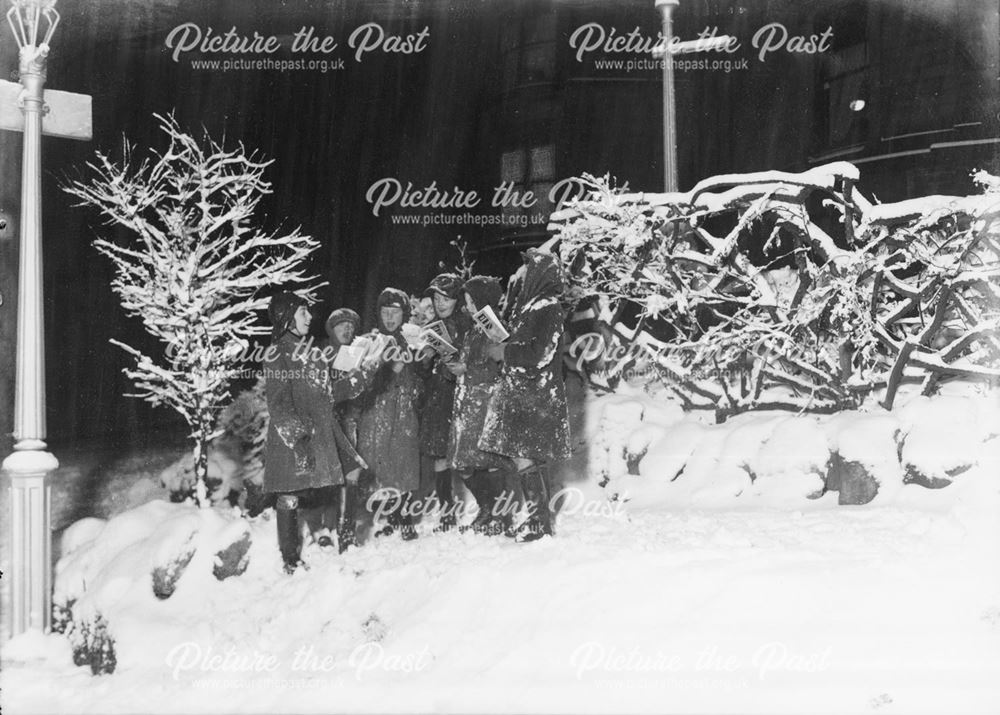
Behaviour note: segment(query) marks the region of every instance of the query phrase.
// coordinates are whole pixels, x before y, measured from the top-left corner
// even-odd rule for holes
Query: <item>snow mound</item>
[[[205,591],[226,587],[220,573],[221,559],[227,548],[243,540],[244,549],[236,557],[241,563],[226,574],[234,575],[252,567],[255,560],[253,529],[265,528],[242,519],[235,510],[216,508],[200,509],[192,505],[153,501],[114,517],[105,524],[98,524],[99,520],[85,519],[67,529],[70,548],[57,565],[53,602],[66,613],[72,642],[74,623],[79,631],[81,624],[105,623],[120,661],[132,663],[162,663],[166,653],[175,645],[169,638],[159,640],[149,621],[163,624],[166,630],[177,620],[199,620],[199,603]],[[272,545],[259,568],[272,567],[276,552],[272,536],[263,538]]]
[[[994,392],[970,391],[967,386],[933,397],[910,396],[889,413],[874,403],[869,410],[845,411],[831,415],[797,414],[786,412],[747,412],[720,424],[706,424],[704,413],[686,413],[659,397],[635,391],[596,398],[589,404],[590,479],[603,486],[608,499],[646,508],[665,506],[726,507],[749,501],[774,508],[799,508],[829,492],[838,492],[841,504],[865,504],[877,497],[880,504],[899,498],[907,483],[927,487],[943,487],[973,466],[995,464],[987,445],[1000,439],[1000,405]]]
[[[907,431],[900,457],[908,481],[931,487],[945,486],[976,463],[976,456],[981,444],[1000,432],[997,425],[997,408],[982,401],[960,396],[945,396],[935,398],[917,397],[902,408],[898,414]]]
[[[804,416],[784,418],[776,423],[769,437],[749,460],[748,464],[755,477],[752,493],[756,496],[794,500],[804,498],[815,498],[823,494],[830,453],[827,438],[816,417]]]
[[[99,518],[89,517],[76,521],[64,530],[60,540],[61,549],[60,553],[65,556],[75,551],[82,546],[90,543],[104,531],[107,521]]]

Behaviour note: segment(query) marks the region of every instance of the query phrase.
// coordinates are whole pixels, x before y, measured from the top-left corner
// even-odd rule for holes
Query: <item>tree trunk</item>
[[[194,496],[195,502],[199,507],[206,508],[211,506],[207,485],[208,469],[208,450],[209,446],[208,439],[210,433],[207,427],[208,421],[205,416],[200,414],[194,436],[195,445],[194,450]]]

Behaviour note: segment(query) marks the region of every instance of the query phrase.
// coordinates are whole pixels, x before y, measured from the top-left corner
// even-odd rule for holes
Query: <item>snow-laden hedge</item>
[[[690,407],[711,408],[727,415],[754,409],[791,408],[822,412],[856,408],[874,389],[885,388],[884,405],[890,409],[899,384],[922,380],[923,394],[933,394],[942,378],[957,377],[997,380],[1000,373],[1000,180],[980,172],[976,177],[985,193],[967,197],[932,196],[890,205],[871,205],[854,187],[859,172],[852,164],[835,163],[798,174],[771,172],[710,177],[683,194],[635,194],[613,190],[605,179],[583,178],[591,193],[552,216],[555,240],[571,280],[574,298],[592,304],[604,347],[619,347],[618,352],[594,350],[595,341],[577,343],[574,357],[598,380],[614,385],[625,370],[651,370]]]
[[[974,465],[996,460],[1000,437],[1000,409],[996,392],[925,396],[911,395],[891,412],[875,406],[828,415],[766,411],[741,414],[721,424],[712,424],[714,415],[683,411],[679,405],[638,390],[593,398],[588,407],[589,476],[604,488],[610,499],[641,505],[665,503],[676,506],[703,506],[764,505],[786,508],[803,507],[808,501],[833,492],[839,504],[865,504],[877,498],[879,503],[890,502],[906,483],[935,488],[946,486]]]

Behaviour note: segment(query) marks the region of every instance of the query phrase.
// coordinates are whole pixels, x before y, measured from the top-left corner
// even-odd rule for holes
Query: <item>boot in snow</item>
[[[316,537],[316,543],[321,549],[326,550],[332,548],[334,544],[332,535],[328,529],[324,528]]]
[[[521,473],[521,477],[529,510],[529,516],[516,531],[515,540],[520,543],[525,543],[537,540],[547,535],[553,536],[552,519],[549,507],[549,494],[546,479],[545,468],[540,465],[535,465]]]
[[[436,483],[436,495],[442,511],[439,523],[433,530],[435,533],[449,531],[456,526],[455,507],[452,485],[452,472],[449,468],[435,473]]]
[[[405,492],[398,513],[393,515],[396,520],[396,525],[399,529],[403,540],[406,541],[416,539],[418,535],[414,523],[415,519],[413,514],[408,513],[413,496],[413,492]]]
[[[339,553],[343,554],[349,547],[354,547],[358,545],[356,533],[355,512],[355,487],[346,483],[339,488],[339,512],[337,522],[337,534]]]
[[[493,518],[492,510],[496,500],[492,482],[484,470],[476,470],[465,481],[466,486],[472,493],[476,501],[479,510],[477,515],[471,523],[460,528],[463,533],[470,530],[483,534],[487,525]]]
[[[299,500],[298,509],[299,518],[306,525],[310,542],[314,542],[321,547],[326,547],[332,545],[330,534],[336,524],[336,505],[337,487],[323,487],[309,490],[297,495]]]
[[[394,533],[396,523],[394,520],[395,514],[391,512],[385,516],[385,521],[379,526],[373,515],[379,513],[383,508],[386,502],[374,502],[370,504],[373,516],[372,527],[372,535],[375,539],[389,536]]]
[[[297,496],[284,494],[278,497],[276,505],[276,519],[279,550],[282,557],[285,573],[292,574],[302,563],[300,555],[301,543],[301,534],[297,510],[298,500]]]
[[[515,538],[517,530],[516,518],[520,504],[518,497],[525,497],[519,488],[521,474],[505,469],[499,477],[500,488],[493,511],[498,514],[500,534],[508,538]]]

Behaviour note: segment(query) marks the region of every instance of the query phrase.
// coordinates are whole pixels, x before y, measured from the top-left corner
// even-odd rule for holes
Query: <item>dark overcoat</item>
[[[393,368],[395,362],[382,363],[375,376],[370,389],[366,391],[359,402],[361,409],[358,425],[358,450],[372,472],[376,488],[395,488],[405,492],[418,490],[420,480],[420,458],[418,408],[421,384],[414,362],[405,362],[397,373]],[[405,293],[388,288],[380,295],[376,308],[379,329],[377,333],[388,334],[381,320],[380,309],[392,299],[400,300],[397,295],[405,298]],[[401,330],[389,334],[396,347],[395,354],[412,356]]]
[[[570,452],[568,411],[562,370],[561,349],[565,314],[561,305],[562,281],[560,267],[553,256],[530,249],[525,256],[525,265],[512,282],[513,290],[508,292],[506,316],[510,335],[505,344],[504,359],[497,384],[491,395],[478,448],[507,456],[543,461],[567,458]]]
[[[420,416],[420,444],[422,453],[432,457],[442,458],[447,456],[450,431],[452,423],[456,378],[444,365],[443,357],[435,353],[423,368],[425,375],[424,393]],[[456,307],[455,313],[443,320],[455,347],[460,350],[469,328],[469,321]]]
[[[466,366],[465,372],[457,378],[452,427],[450,433],[448,460],[453,468],[461,470],[489,469],[505,466],[506,458],[497,454],[480,450],[478,444],[484,425],[490,398],[500,372],[500,365],[487,355],[490,339],[474,327],[466,334],[459,360]]]
[[[339,402],[356,398],[365,386],[359,374],[332,380],[327,362],[323,360],[320,350],[290,332],[285,332],[268,349],[265,355],[263,372],[269,417],[263,485],[265,491],[282,493],[343,484],[344,480],[337,445],[345,438],[335,414],[335,405]]]

